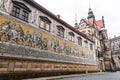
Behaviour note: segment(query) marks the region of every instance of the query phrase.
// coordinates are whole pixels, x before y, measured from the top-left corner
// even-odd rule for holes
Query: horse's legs
[[[17,44],[18,44],[18,40],[19,39],[15,38],[12,40]]]
[[[28,43],[28,46],[32,47],[32,42],[30,40]]]
[[[25,40],[23,38],[21,39],[22,41],[22,45],[24,45]]]
[[[7,35],[7,40],[10,41],[11,40],[11,36],[9,35]]]
[[[34,48],[36,48],[36,43],[34,41]]]

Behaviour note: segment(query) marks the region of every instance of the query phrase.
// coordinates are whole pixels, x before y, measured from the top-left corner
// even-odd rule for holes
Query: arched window
[[[29,14],[31,11],[25,4],[15,1],[13,1],[13,6],[11,14],[13,16],[25,21],[28,22]]]
[[[63,38],[64,38],[64,32],[65,30],[62,26],[58,25],[57,28],[57,35]]]

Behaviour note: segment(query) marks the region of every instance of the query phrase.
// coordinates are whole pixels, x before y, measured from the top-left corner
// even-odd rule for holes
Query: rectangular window
[[[61,30],[61,34],[60,32],[61,36],[62,37],[64,38],[64,30]]]
[[[70,41],[74,42],[74,36],[72,35],[70,35]]]
[[[57,35],[63,38],[64,38],[64,33],[65,29],[61,26],[57,26]]]
[[[90,44],[90,50],[93,50],[93,46],[94,45]]]
[[[19,2],[15,1],[13,1],[13,6],[11,14],[13,16],[25,21],[28,22],[29,13],[32,11],[25,5]]]
[[[45,23],[42,19],[40,22],[40,27],[43,28],[44,28],[45,24]]]
[[[59,37],[61,33],[59,28],[57,28],[57,34]]]
[[[88,50],[88,45],[89,47],[88,42],[87,40],[84,41],[85,45],[85,49],[86,47]]]
[[[82,38],[78,37],[78,45],[82,46]]]
[[[21,20],[28,21],[28,15],[29,15],[27,11],[23,11],[22,14],[21,18],[23,19]]]
[[[70,40],[70,41],[74,42],[74,38],[75,34],[73,32],[69,32]]]
[[[71,41],[74,42],[74,36],[71,36]]]
[[[46,23],[45,29],[48,31],[50,31],[50,24]]]
[[[40,19],[39,24],[40,22],[39,27],[47,31],[51,31],[50,30],[51,21],[46,17],[42,16],[40,16],[40,17],[39,21]]]
[[[19,18],[20,14],[20,8],[15,5],[13,6],[12,15]]]

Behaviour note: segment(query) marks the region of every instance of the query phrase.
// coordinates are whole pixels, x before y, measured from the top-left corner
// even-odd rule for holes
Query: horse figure
[[[18,44],[18,33],[16,27],[16,23],[13,23],[11,26],[11,31],[10,31],[12,34],[12,40],[16,43]]]

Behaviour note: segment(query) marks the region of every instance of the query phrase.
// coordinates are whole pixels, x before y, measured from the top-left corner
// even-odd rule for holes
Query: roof
[[[89,19],[81,19],[82,22],[83,20],[86,24],[90,25],[93,25],[93,18]],[[81,23],[81,22],[80,21],[80,23]]]
[[[97,28],[99,31],[100,31],[103,26],[103,21],[102,20],[98,20],[97,22],[96,20]]]
[[[92,18],[88,19],[80,19],[82,20],[87,24],[90,26],[92,26],[94,23],[94,19]],[[103,20],[97,20],[96,22],[98,31],[100,31],[103,26]]]
[[[94,21],[93,18],[92,18],[85,20],[87,24],[90,24],[88,25],[92,26]]]
[[[108,39],[111,41],[119,40],[120,38],[120,36],[116,36],[118,37],[114,36],[114,38]]]
[[[54,19],[62,24],[72,30],[80,35],[85,38],[91,41],[91,42],[95,42],[91,40],[92,39],[86,38],[88,37],[84,34],[75,29],[75,28],[66,22],[59,18],[51,12],[39,4],[33,0],[23,0],[26,2],[36,8],[42,12],[46,14],[50,17]]]

